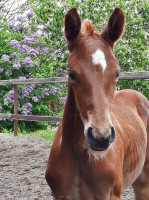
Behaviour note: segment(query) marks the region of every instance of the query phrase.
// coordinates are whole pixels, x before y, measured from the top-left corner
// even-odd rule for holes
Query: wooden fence
[[[40,83],[41,84],[48,84],[61,83],[65,83],[67,82],[67,78],[65,77],[52,77],[50,78],[40,78],[22,79],[3,80],[0,80],[0,86],[5,85],[13,85],[14,89],[14,112],[12,115],[11,113],[9,114],[0,113],[0,118],[5,119],[10,119],[14,120],[14,136],[17,136],[18,122],[18,120],[31,121],[53,122],[60,122],[61,118],[61,117],[48,116],[44,116],[26,115],[19,115],[18,112],[18,85],[23,85],[36,84]],[[125,80],[144,79],[149,79],[149,71],[146,71],[142,72],[130,72],[120,73],[119,80]]]

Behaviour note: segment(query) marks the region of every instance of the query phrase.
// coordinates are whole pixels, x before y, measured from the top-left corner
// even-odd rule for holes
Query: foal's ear
[[[74,40],[78,35],[80,31],[81,27],[81,20],[76,8],[72,8],[72,9],[68,11],[68,12],[65,16],[65,35],[68,41],[70,42]]]
[[[125,23],[125,16],[122,10],[118,7],[117,6],[111,15],[107,25],[103,31],[102,34],[103,38],[113,47],[114,47],[115,43],[121,36],[123,32]]]

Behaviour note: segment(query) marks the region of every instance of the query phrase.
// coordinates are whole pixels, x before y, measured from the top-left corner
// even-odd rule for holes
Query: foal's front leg
[[[136,200],[149,200],[149,123],[148,124],[147,132],[148,134],[147,145],[146,154],[146,158],[143,170],[142,171],[142,172],[138,178],[134,183],[133,186],[135,194]],[[149,121],[149,119],[147,120]]]

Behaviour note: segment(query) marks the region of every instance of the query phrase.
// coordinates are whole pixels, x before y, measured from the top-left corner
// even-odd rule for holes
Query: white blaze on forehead
[[[95,53],[92,54],[92,61],[94,65],[100,65],[102,68],[103,72],[104,72],[107,66],[107,65],[104,52],[99,49],[97,49]]]

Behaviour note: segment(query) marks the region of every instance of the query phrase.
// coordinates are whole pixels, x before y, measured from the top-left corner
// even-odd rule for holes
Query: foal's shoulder
[[[149,102],[145,96],[139,92],[134,90],[128,89],[123,89],[125,90],[116,91],[114,94],[114,101],[121,100],[125,101],[128,100],[126,101],[130,100],[128,101],[133,102],[135,103],[144,101],[148,103]]]
[[[149,116],[149,102],[145,96],[139,92],[138,92],[134,90],[127,89],[123,90],[117,91],[114,93],[113,104],[114,108],[115,106],[123,108],[132,109],[136,109],[139,113],[143,113],[148,116]]]

